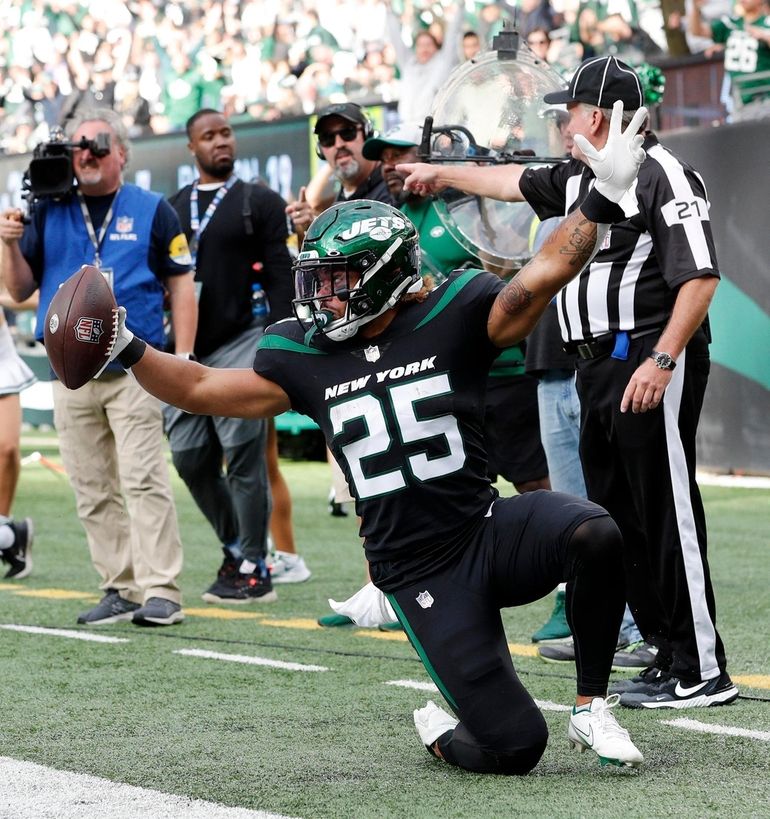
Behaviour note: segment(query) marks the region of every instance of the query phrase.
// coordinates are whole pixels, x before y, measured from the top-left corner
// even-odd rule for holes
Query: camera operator
[[[177,354],[190,354],[195,336],[197,315],[189,249],[175,212],[162,196],[122,182],[129,151],[126,131],[119,116],[106,108],[81,112],[67,127],[72,141],[66,147],[76,182],[74,190],[63,196],[40,198],[26,227],[19,210],[5,210],[0,216],[0,239],[2,243],[2,274],[10,295],[19,302],[40,289],[36,336],[42,340],[45,318],[51,299],[60,285],[85,262],[99,267],[111,285],[120,304],[132,303],[133,329],[158,347],[164,346],[163,315],[164,288],[169,293]],[[169,625],[183,620],[177,577],[182,567],[182,551],[163,443],[162,415],[159,403],[144,392],[122,368],[110,369],[75,392],[54,381],[54,417],[64,464],[75,492],[78,515],[84,527],[94,567],[99,574],[104,597],[96,607],[79,615],[78,622],[90,625],[130,620],[139,625]],[[110,137],[110,149],[106,151],[105,132]]]

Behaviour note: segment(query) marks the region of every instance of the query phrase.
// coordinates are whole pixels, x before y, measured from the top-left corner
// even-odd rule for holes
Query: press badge
[[[113,282],[114,284],[114,273],[113,268],[107,267],[100,267],[99,269],[106,281],[110,287],[114,292]]]

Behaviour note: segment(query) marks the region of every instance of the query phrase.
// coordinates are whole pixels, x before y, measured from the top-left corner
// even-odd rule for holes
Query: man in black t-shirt
[[[205,108],[191,117],[187,125],[189,143],[200,177],[170,198],[189,241],[195,264],[195,278],[199,302],[199,317],[194,349],[196,358],[211,367],[249,367],[266,324],[288,316],[292,294],[291,260],[286,244],[288,233],[283,198],[263,184],[246,184],[233,173],[236,145],[233,130],[222,113]],[[281,554],[281,573],[272,577],[267,564],[267,537],[270,514],[270,498],[266,462],[267,421],[255,419],[243,419],[185,413],[169,405],[163,412],[174,465],[219,539],[225,555],[216,580],[202,597],[208,603],[268,602],[277,599],[272,584],[310,577],[301,556]],[[265,295],[269,312],[264,314],[264,300],[253,297]]]
[[[456,271],[443,286],[427,293],[420,274],[419,236],[413,224],[393,206],[367,200],[339,203],[312,222],[296,264],[294,309],[297,320],[272,325],[261,340],[252,371],[211,369],[156,352],[120,327],[113,354],[154,395],[189,411],[263,418],[294,407],[318,422],[354,493],[373,584],[386,596],[455,718],[431,702],[413,714],[421,742],[438,758],[474,772],[524,774],[537,764],[547,742],[546,722],[514,671],[499,610],[544,596],[562,579],[569,579],[568,612],[577,650],[577,697],[567,725],[569,742],[619,766],[639,766],[643,757],[611,713],[616,698],[604,698],[624,601],[615,554],[621,547],[620,531],[604,509],[589,501],[555,492],[537,491],[501,500],[488,480],[483,439],[483,399],[489,366],[499,351],[525,337],[554,294],[585,265],[609,223],[624,216],[617,204],[635,177],[644,155],[635,132],[646,111],[639,111],[624,135],[619,132],[622,107],[618,102],[610,142],[592,157],[602,179],[531,263],[507,284],[485,271]]]

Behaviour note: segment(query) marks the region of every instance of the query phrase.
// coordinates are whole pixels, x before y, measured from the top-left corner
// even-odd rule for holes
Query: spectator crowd
[[[232,119],[268,120],[313,113],[329,103],[352,101],[361,104],[389,103],[402,98],[405,66],[399,56],[405,49],[418,49],[419,36],[426,32],[463,60],[489,48],[506,21],[514,21],[524,38],[538,30],[544,57],[568,77],[583,58],[597,54],[614,53],[636,66],[650,57],[706,49],[714,45],[707,37],[685,38],[689,0],[512,0],[489,3],[478,0],[461,1],[462,23],[460,36],[444,43],[456,13],[456,0],[181,0],[0,0],[4,28],[0,43],[0,152],[23,153],[47,138],[50,127],[62,124],[83,107],[108,106],[120,114],[132,138],[181,130],[191,114],[206,106],[222,111]],[[731,0],[711,0],[700,10],[707,20],[734,13]],[[395,42],[387,18],[390,9],[400,21],[400,40]]]

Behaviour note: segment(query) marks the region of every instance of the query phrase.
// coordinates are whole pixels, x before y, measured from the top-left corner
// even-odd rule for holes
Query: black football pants
[[[634,371],[651,353],[655,334],[631,340],[628,361],[608,357],[578,362],[577,386],[581,403],[581,456],[589,498],[607,509],[619,526],[623,536],[627,594],[631,611],[644,638],[659,647],[658,665],[687,682],[716,678],[726,664],[723,645],[716,628],[715,602],[707,561],[705,516],[695,476],[695,438],[710,366],[706,338],[699,330],[678,360],[662,402],[656,409],[643,413],[620,413],[621,397]]]
[[[545,748],[548,733],[544,718],[514,670],[499,609],[529,603],[550,593],[559,582],[567,581],[567,615],[575,640],[579,694],[604,696],[624,606],[619,530],[603,509],[588,501],[560,493],[540,490],[496,502],[456,563],[387,596],[433,681],[461,722],[439,740],[439,750],[446,761],[477,773],[523,774],[535,767]]]

